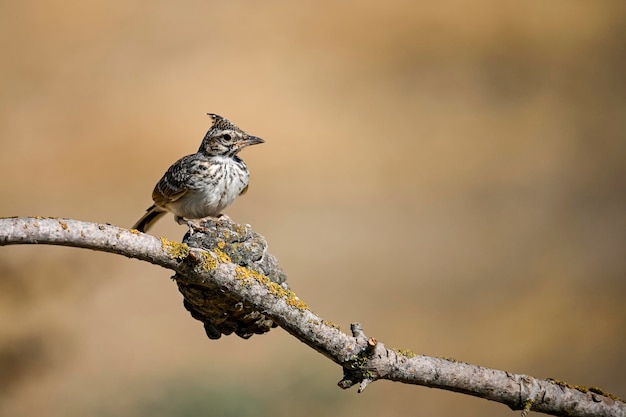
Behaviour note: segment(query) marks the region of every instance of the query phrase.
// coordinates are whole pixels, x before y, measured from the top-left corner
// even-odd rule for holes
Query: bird
[[[168,212],[173,213],[178,224],[187,224],[193,232],[194,220],[220,216],[222,211],[238,197],[247,191],[250,174],[245,162],[237,155],[243,148],[265,142],[262,138],[250,135],[225,118],[214,113],[207,113],[212,119],[212,125],[205,135],[197,152],[183,157],[170,166],[163,176],[157,183],[152,194],[153,204],[132,228],[145,233],[159,219]]]

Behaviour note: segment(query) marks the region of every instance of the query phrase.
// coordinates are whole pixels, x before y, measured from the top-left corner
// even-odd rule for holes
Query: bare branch
[[[316,315],[278,279],[268,279],[269,275],[281,273],[276,263],[264,261],[266,247],[261,244],[261,255],[257,259],[236,263],[227,252],[228,245],[236,246],[232,241],[218,240],[211,241],[210,233],[202,235],[208,228],[185,238],[190,245],[173,242],[119,227],[57,218],[0,218],[0,245],[31,244],[46,244],[78,247],[114,253],[146,261],[175,271],[178,285],[218,289],[260,312],[298,339],[343,367],[344,375],[338,385],[343,389],[359,384],[359,393],[378,378],[453,391],[496,401],[526,413],[530,410],[561,416],[626,416],[626,402],[599,389],[574,386],[550,379],[541,380],[528,376],[476,366],[454,360],[413,354],[409,351],[389,349],[375,339],[367,337],[359,324],[352,324],[352,335],[343,334],[336,326]],[[226,230],[234,234],[251,233],[250,229],[230,223],[224,223],[219,230],[221,234]],[[254,262],[263,262],[256,268]],[[249,337],[250,332],[239,336]],[[193,316],[203,321],[207,318]]]

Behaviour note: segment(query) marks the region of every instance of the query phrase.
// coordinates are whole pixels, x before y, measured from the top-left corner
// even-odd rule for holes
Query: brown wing
[[[188,184],[193,158],[197,155],[193,154],[182,158],[173,164],[166,172],[156,185],[153,191],[152,196],[156,206],[163,207],[170,203],[175,201],[182,197],[189,189]]]

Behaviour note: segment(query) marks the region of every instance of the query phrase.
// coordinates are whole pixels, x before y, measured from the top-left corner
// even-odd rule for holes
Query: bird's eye
[[[232,138],[230,134],[224,134],[222,137],[225,142],[231,142],[232,140]]]

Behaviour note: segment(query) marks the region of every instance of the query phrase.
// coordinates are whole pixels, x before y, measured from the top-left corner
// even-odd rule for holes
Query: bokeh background
[[[265,237],[287,273],[292,287],[317,313],[349,330],[350,322],[361,321],[367,333],[389,345],[533,376],[598,387],[626,397],[626,7],[624,2],[571,0],[539,1],[299,1],[55,1],[0,2],[0,160],[1,216],[46,215],[131,226],[148,207],[153,186],[171,162],[196,150],[211,121],[204,113],[218,113],[268,142],[241,153],[252,172],[250,191],[226,211],[235,221],[250,224]],[[458,394],[378,381],[361,394],[336,388],[341,369],[279,330],[244,341],[234,336],[211,342],[182,306],[182,298],[166,270],[117,256],[66,247],[0,247],[0,414],[8,416],[293,416],[515,415],[505,406]],[[179,241],[186,230],[167,216],[152,233]]]

